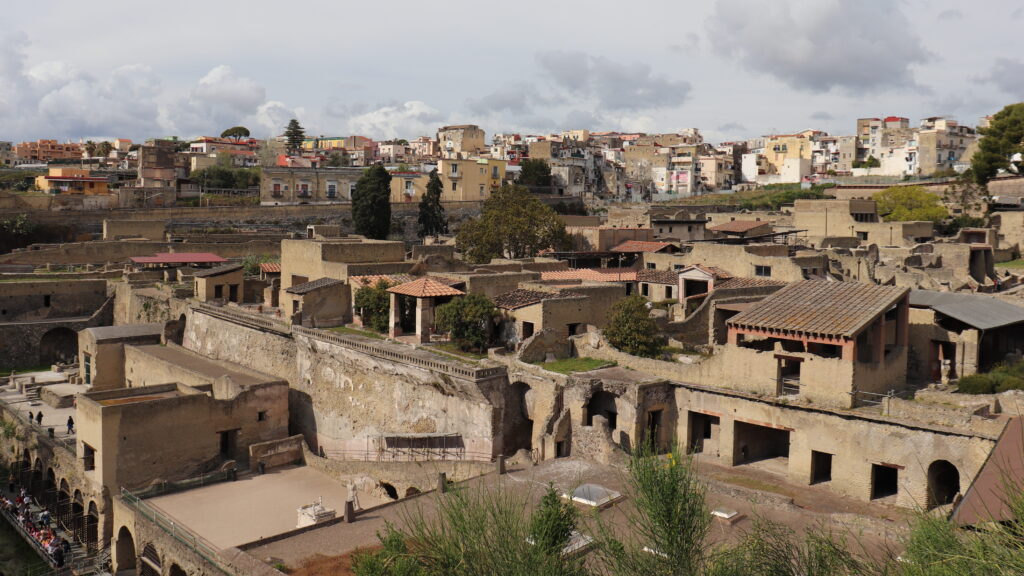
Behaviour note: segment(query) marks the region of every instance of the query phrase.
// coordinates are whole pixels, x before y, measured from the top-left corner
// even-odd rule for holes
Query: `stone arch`
[[[87,550],[92,551],[97,549],[99,540],[99,535],[98,531],[99,523],[99,517],[98,508],[95,501],[90,501],[88,505],[86,515],[84,519],[85,529],[85,541]]]
[[[70,363],[75,361],[78,352],[77,333],[66,327],[56,327],[44,333],[39,342],[39,364],[48,365],[59,362]]]
[[[85,524],[84,520],[85,512],[83,496],[80,490],[76,489],[73,494],[71,501],[70,520],[70,526],[66,527],[73,533],[75,540],[81,543],[85,544]]]
[[[44,485],[44,498],[42,502],[45,507],[55,514],[57,510],[55,508],[57,501],[57,487],[55,471],[52,466],[47,468]]]
[[[390,499],[394,500],[398,500],[398,492],[396,488],[392,484],[385,482],[381,482],[380,485],[381,488]]]
[[[172,564],[169,571],[169,576],[187,576],[186,572],[177,564]]]
[[[57,508],[56,517],[58,522],[68,530],[71,530],[72,525],[71,506],[71,493],[67,479],[61,479],[59,490],[57,497]]]
[[[960,478],[958,469],[951,463],[945,460],[936,460],[929,466],[927,474],[928,485],[927,496],[927,508],[932,508],[952,503],[960,491]]]
[[[152,544],[147,544],[144,548],[141,557],[141,576],[162,576],[162,571],[159,553]]]
[[[506,421],[505,453],[510,456],[523,449],[531,451],[533,438],[532,399],[532,388],[526,383],[522,381],[516,381],[510,386],[508,395],[506,397],[504,416]]]
[[[136,567],[136,550],[133,536],[130,530],[126,526],[122,526],[118,532],[114,552],[115,567],[118,572],[126,570],[130,570],[134,571]]]
[[[37,457],[33,466],[28,490],[29,492],[37,502],[41,502],[44,494],[44,479],[43,464],[41,459]]]
[[[421,492],[419,489],[413,486],[408,488],[407,489],[405,493],[405,498],[408,498],[412,496],[420,494]]]
[[[187,321],[185,312],[179,315],[178,320],[172,320],[165,325],[164,333],[167,340],[179,345],[183,345],[184,335]]]
[[[21,459],[18,463],[18,471],[19,481],[22,486],[27,488],[31,479],[32,471],[32,459],[31,454],[28,448],[24,448]]]

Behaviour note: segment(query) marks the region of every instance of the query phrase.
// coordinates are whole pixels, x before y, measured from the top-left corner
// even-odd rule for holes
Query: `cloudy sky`
[[[297,116],[310,134],[413,138],[450,123],[478,123],[490,134],[506,131],[547,133],[569,128],[655,132],[699,127],[710,142],[817,128],[836,134],[852,133],[856,117],[953,115],[968,124],[1024,97],[1024,10],[1019,0],[985,0],[974,4],[948,0],[630,0],[484,2],[459,0],[375,2],[188,0],[159,4],[110,0],[102,3],[42,0],[5,5],[0,25],[0,140],[217,135],[225,128],[242,123],[260,137],[280,133],[289,118]]]

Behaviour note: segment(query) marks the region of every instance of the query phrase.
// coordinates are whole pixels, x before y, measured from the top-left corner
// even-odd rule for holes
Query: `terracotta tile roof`
[[[650,252],[658,252],[675,246],[673,244],[665,242],[642,241],[634,240],[628,240],[610,249],[613,252],[625,252],[629,253]]]
[[[678,283],[678,277],[679,271],[659,270],[644,269],[637,272],[637,281],[642,282],[669,285],[674,285]]]
[[[809,280],[791,284],[769,296],[753,307],[729,320],[728,325],[743,328],[790,331],[825,336],[852,338],[876,318],[909,293],[909,288],[882,286],[857,282],[834,282],[814,280]]]
[[[522,289],[516,289],[497,296],[492,300],[497,308],[512,310],[536,304],[546,299],[557,296],[557,294],[546,292]]]
[[[281,267],[280,263],[274,262],[265,262],[259,264],[260,270],[265,273],[281,273]]]
[[[195,272],[192,276],[201,278],[217,276],[223,274],[234,272],[243,268],[242,264],[228,264],[220,266]]]
[[[322,288],[344,283],[340,280],[326,277],[320,279],[300,284],[294,285],[285,290],[289,293],[302,295]]]
[[[1010,418],[981,470],[964,493],[962,500],[953,510],[952,519],[956,524],[961,526],[1013,520],[1015,516],[1010,504],[1015,496],[1007,494],[1008,490],[1015,490],[1014,486],[1015,480],[1024,477],[1024,430],[1024,423],[1020,417]]]
[[[766,221],[755,221],[735,220],[707,228],[712,231],[727,233],[745,233],[757,228],[764,226],[772,227],[772,222]]]
[[[778,286],[785,286],[788,282],[766,278],[754,278],[726,277],[714,283],[714,289],[727,288],[731,289],[744,288],[752,288]]]
[[[453,288],[447,284],[430,277],[421,277],[421,278],[389,288],[387,292],[421,298],[448,296],[455,296],[464,295],[465,292]]]
[[[573,269],[541,272],[541,278],[544,281],[573,280],[584,280],[604,282],[635,282],[637,279],[637,270],[632,268],[601,268],[597,269]]]
[[[679,272],[684,272],[691,269],[695,269],[700,270],[710,275],[719,280],[723,279],[732,278],[732,275],[719,267],[711,266],[707,266],[699,264],[695,264],[686,267]]]
[[[376,286],[379,281],[383,280],[392,286],[406,283],[416,279],[408,274],[391,274],[389,275],[367,275],[353,276],[349,277],[349,281],[352,286],[359,288]]]

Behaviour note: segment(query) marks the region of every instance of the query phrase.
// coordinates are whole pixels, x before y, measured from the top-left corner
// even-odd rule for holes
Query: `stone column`
[[[390,297],[389,324],[389,329],[388,336],[394,338],[401,335],[402,333],[400,325],[399,304],[398,299],[399,295],[391,292]]]
[[[417,298],[416,303],[416,333],[421,343],[430,343],[430,331],[434,318],[434,302],[433,298]]]

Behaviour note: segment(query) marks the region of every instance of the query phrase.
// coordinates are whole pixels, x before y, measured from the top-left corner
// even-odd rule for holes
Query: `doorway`
[[[223,431],[219,432],[220,438],[220,456],[226,460],[234,460],[237,448],[237,439],[238,429],[233,430]]]
[[[811,451],[811,484],[816,484],[832,481],[832,466],[833,454],[816,451]]]

